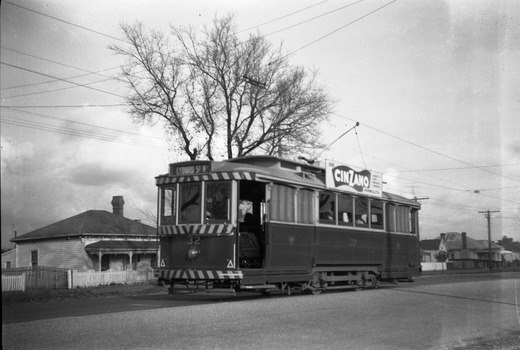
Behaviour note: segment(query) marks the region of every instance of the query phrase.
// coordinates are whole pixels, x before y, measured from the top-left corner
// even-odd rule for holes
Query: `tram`
[[[254,291],[263,292],[301,290],[315,294],[331,289],[376,287],[380,281],[393,281],[401,279],[412,279],[420,274],[419,231],[418,213],[421,205],[416,201],[382,191],[382,173],[355,169],[347,165],[329,160],[320,165],[270,156],[247,156],[219,162],[199,160],[169,164],[169,173],[155,177],[158,188],[158,232],[160,243],[159,267],[154,271],[159,282],[170,285],[170,291],[212,291],[227,292]]]

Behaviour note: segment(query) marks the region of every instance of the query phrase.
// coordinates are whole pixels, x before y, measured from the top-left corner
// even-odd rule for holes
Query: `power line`
[[[455,161],[469,166],[473,168],[482,170],[491,174],[505,178],[516,182],[520,182],[520,180],[515,179],[501,174],[498,174],[489,170],[484,166],[476,165],[464,160],[459,159],[453,156],[448,155],[443,153],[429,148],[407,140],[376,128],[367,124],[362,124],[371,129],[401,141],[422,149],[438,155]],[[347,119],[353,121],[353,119],[334,113],[333,114],[341,118]]]
[[[93,33],[112,39],[127,43],[127,42],[119,38],[100,32],[80,25],[67,21],[61,19],[41,12],[32,9],[4,0],[3,2],[11,5],[40,15],[46,17],[53,19],[60,22],[68,24]]]
[[[85,84],[81,84],[77,83],[61,78],[53,76],[33,70],[18,66],[10,64],[4,62],[0,62],[0,64],[1,64],[15,68],[26,71],[32,73],[37,74],[55,79],[62,81],[82,87],[84,87],[93,90],[122,98],[126,98],[124,96],[120,95],[114,93],[99,89],[88,86]]]
[[[95,72],[63,63],[52,60],[35,55],[26,53],[16,50],[8,48],[4,46],[0,46],[2,49],[26,56],[55,64],[84,72],[89,74],[79,75],[74,77],[80,77],[88,75],[98,75],[105,78],[110,78],[115,80],[119,79],[105,75],[99,73],[103,72],[121,68],[118,66],[111,68],[101,70]],[[8,88],[2,88],[2,90],[15,88],[13,86]],[[43,82],[33,84],[31,85],[43,84]],[[53,81],[48,81],[51,82]],[[25,86],[20,86],[23,87]]]
[[[128,140],[122,140],[117,137],[102,134],[79,130],[76,130],[68,128],[52,126],[48,124],[40,123],[32,121],[15,119],[6,119],[3,115],[0,119],[2,123],[29,128],[37,130],[52,132],[65,135],[81,137],[95,140],[119,143],[122,144],[143,147],[160,150],[165,150],[166,148],[157,145],[141,143]]]
[[[325,0],[320,2],[301,9],[288,14],[263,23],[257,25],[237,32],[237,33],[241,33],[262,26],[269,24],[288,17],[311,8],[319,5],[329,1],[330,0]]]
[[[32,115],[43,117],[60,121],[60,122],[64,122],[78,124],[83,126],[92,127],[109,131],[118,132],[123,132],[123,131],[122,130],[104,127],[92,124],[65,119],[47,115],[39,113],[20,110],[19,110],[12,108],[7,108],[14,111]],[[132,134],[138,136],[146,136],[146,137],[160,140],[164,140],[162,138],[145,135],[140,134],[127,131],[124,131],[127,134]],[[5,108],[7,107],[4,106],[0,106]]]
[[[80,108],[101,107],[116,107],[129,106],[126,104],[123,103],[119,104],[95,104],[73,105],[0,105],[0,107],[5,108],[9,108],[13,109],[18,108]]]
[[[322,17],[341,10],[348,7],[352,6],[361,2],[365,0],[359,0],[355,2],[341,7],[340,7],[336,9],[322,14],[311,18],[306,20],[284,28],[275,31],[268,34],[263,35],[265,36],[269,36],[295,27],[309,22]]]
[[[312,45],[320,41],[341,30],[367,17],[375,13],[392,4],[398,0],[393,0],[388,3],[362,16],[336,29],[301,47],[278,59],[279,60],[283,58],[287,57]],[[273,62],[269,63],[272,64]]]

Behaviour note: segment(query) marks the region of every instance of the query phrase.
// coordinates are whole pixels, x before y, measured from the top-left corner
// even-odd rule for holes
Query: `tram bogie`
[[[345,289],[360,289],[377,287],[380,281],[412,278],[420,274],[418,218],[419,203],[383,191],[381,174],[355,170],[335,162],[328,162],[322,167],[274,157],[254,156],[220,162],[196,161],[170,164],[169,173],[157,177],[160,248],[160,265],[155,273],[159,280],[170,285],[172,290],[227,292],[255,291],[267,294],[273,291],[287,291],[302,290],[317,294],[324,290]]]

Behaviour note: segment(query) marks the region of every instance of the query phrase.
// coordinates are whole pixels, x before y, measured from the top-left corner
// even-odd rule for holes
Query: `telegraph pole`
[[[488,248],[489,266],[490,271],[492,268],[492,256],[491,237],[491,213],[497,213],[500,211],[492,211],[489,210],[485,211],[479,211],[479,213],[484,213],[487,220],[488,232]]]

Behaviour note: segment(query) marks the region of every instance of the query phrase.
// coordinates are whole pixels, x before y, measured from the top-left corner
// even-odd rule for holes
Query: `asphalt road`
[[[298,293],[288,296],[261,297],[257,295],[238,297],[152,295],[135,297],[29,303],[10,306],[11,317],[5,317],[3,309],[2,339],[3,349],[266,349],[505,349],[518,349],[520,342],[520,273],[496,276],[425,278],[418,282],[395,285],[383,285],[380,289],[357,292],[330,292],[315,296]]]

